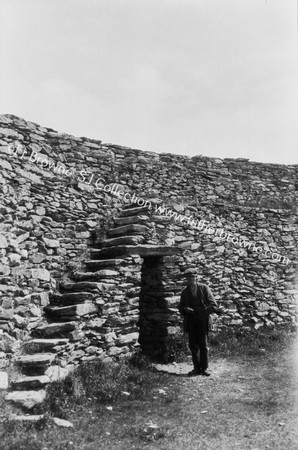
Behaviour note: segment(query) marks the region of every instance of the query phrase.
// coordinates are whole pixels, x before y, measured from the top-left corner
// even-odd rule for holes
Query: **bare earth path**
[[[212,378],[201,377],[189,378],[185,376],[192,367],[186,364],[159,366],[160,369],[179,377],[180,393],[178,398],[181,410],[175,441],[166,448],[177,449],[249,449],[254,450],[261,449],[298,449],[298,445],[297,382],[295,375],[294,355],[289,350],[281,362],[277,355],[266,355],[261,359],[247,361],[219,359],[212,364]]]
[[[170,364],[165,366],[157,365],[158,369],[172,375],[171,387],[164,386],[166,392],[174,388],[178,395],[170,404],[166,415],[162,419],[159,414],[151,415],[152,422],[175,430],[171,439],[161,439],[157,443],[131,448],[170,449],[208,449],[212,450],[239,449],[261,450],[265,449],[276,450],[298,450],[298,344],[297,340],[285,350],[277,353],[262,351],[254,357],[221,358],[211,362],[212,376],[207,378],[202,376],[188,378],[187,374],[192,368],[191,364]]]

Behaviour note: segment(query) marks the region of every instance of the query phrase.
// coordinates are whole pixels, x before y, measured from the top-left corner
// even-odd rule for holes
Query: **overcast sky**
[[[0,32],[1,37],[0,113],[11,113],[59,131],[149,151],[220,157],[241,157],[256,161],[298,164],[298,135],[297,0],[1,0]]]

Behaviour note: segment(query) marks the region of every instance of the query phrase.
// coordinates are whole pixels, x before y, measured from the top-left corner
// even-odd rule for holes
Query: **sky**
[[[192,156],[199,155],[222,158],[248,158],[253,161],[288,164],[298,164],[298,127],[297,0],[0,0],[0,114],[13,114],[47,127],[77,136],[84,136],[120,145],[159,153],[166,152]]]

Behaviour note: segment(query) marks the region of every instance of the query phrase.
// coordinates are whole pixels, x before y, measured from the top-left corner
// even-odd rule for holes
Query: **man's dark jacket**
[[[189,321],[190,315],[205,315],[208,320],[208,332],[211,328],[212,324],[210,314],[216,313],[218,309],[216,300],[214,298],[210,288],[206,285],[197,283],[197,294],[194,298],[188,285],[182,292],[179,306],[179,310],[183,317],[183,327],[185,332],[188,332],[189,328]],[[195,312],[193,313],[189,313],[184,309],[187,307],[193,308]]]

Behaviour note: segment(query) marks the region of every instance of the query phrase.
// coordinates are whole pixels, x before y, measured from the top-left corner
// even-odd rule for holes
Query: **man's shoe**
[[[201,371],[193,370],[189,372],[188,375],[190,377],[201,375]]]
[[[202,375],[205,376],[210,376],[211,374],[211,373],[205,370],[203,372],[202,370]]]

